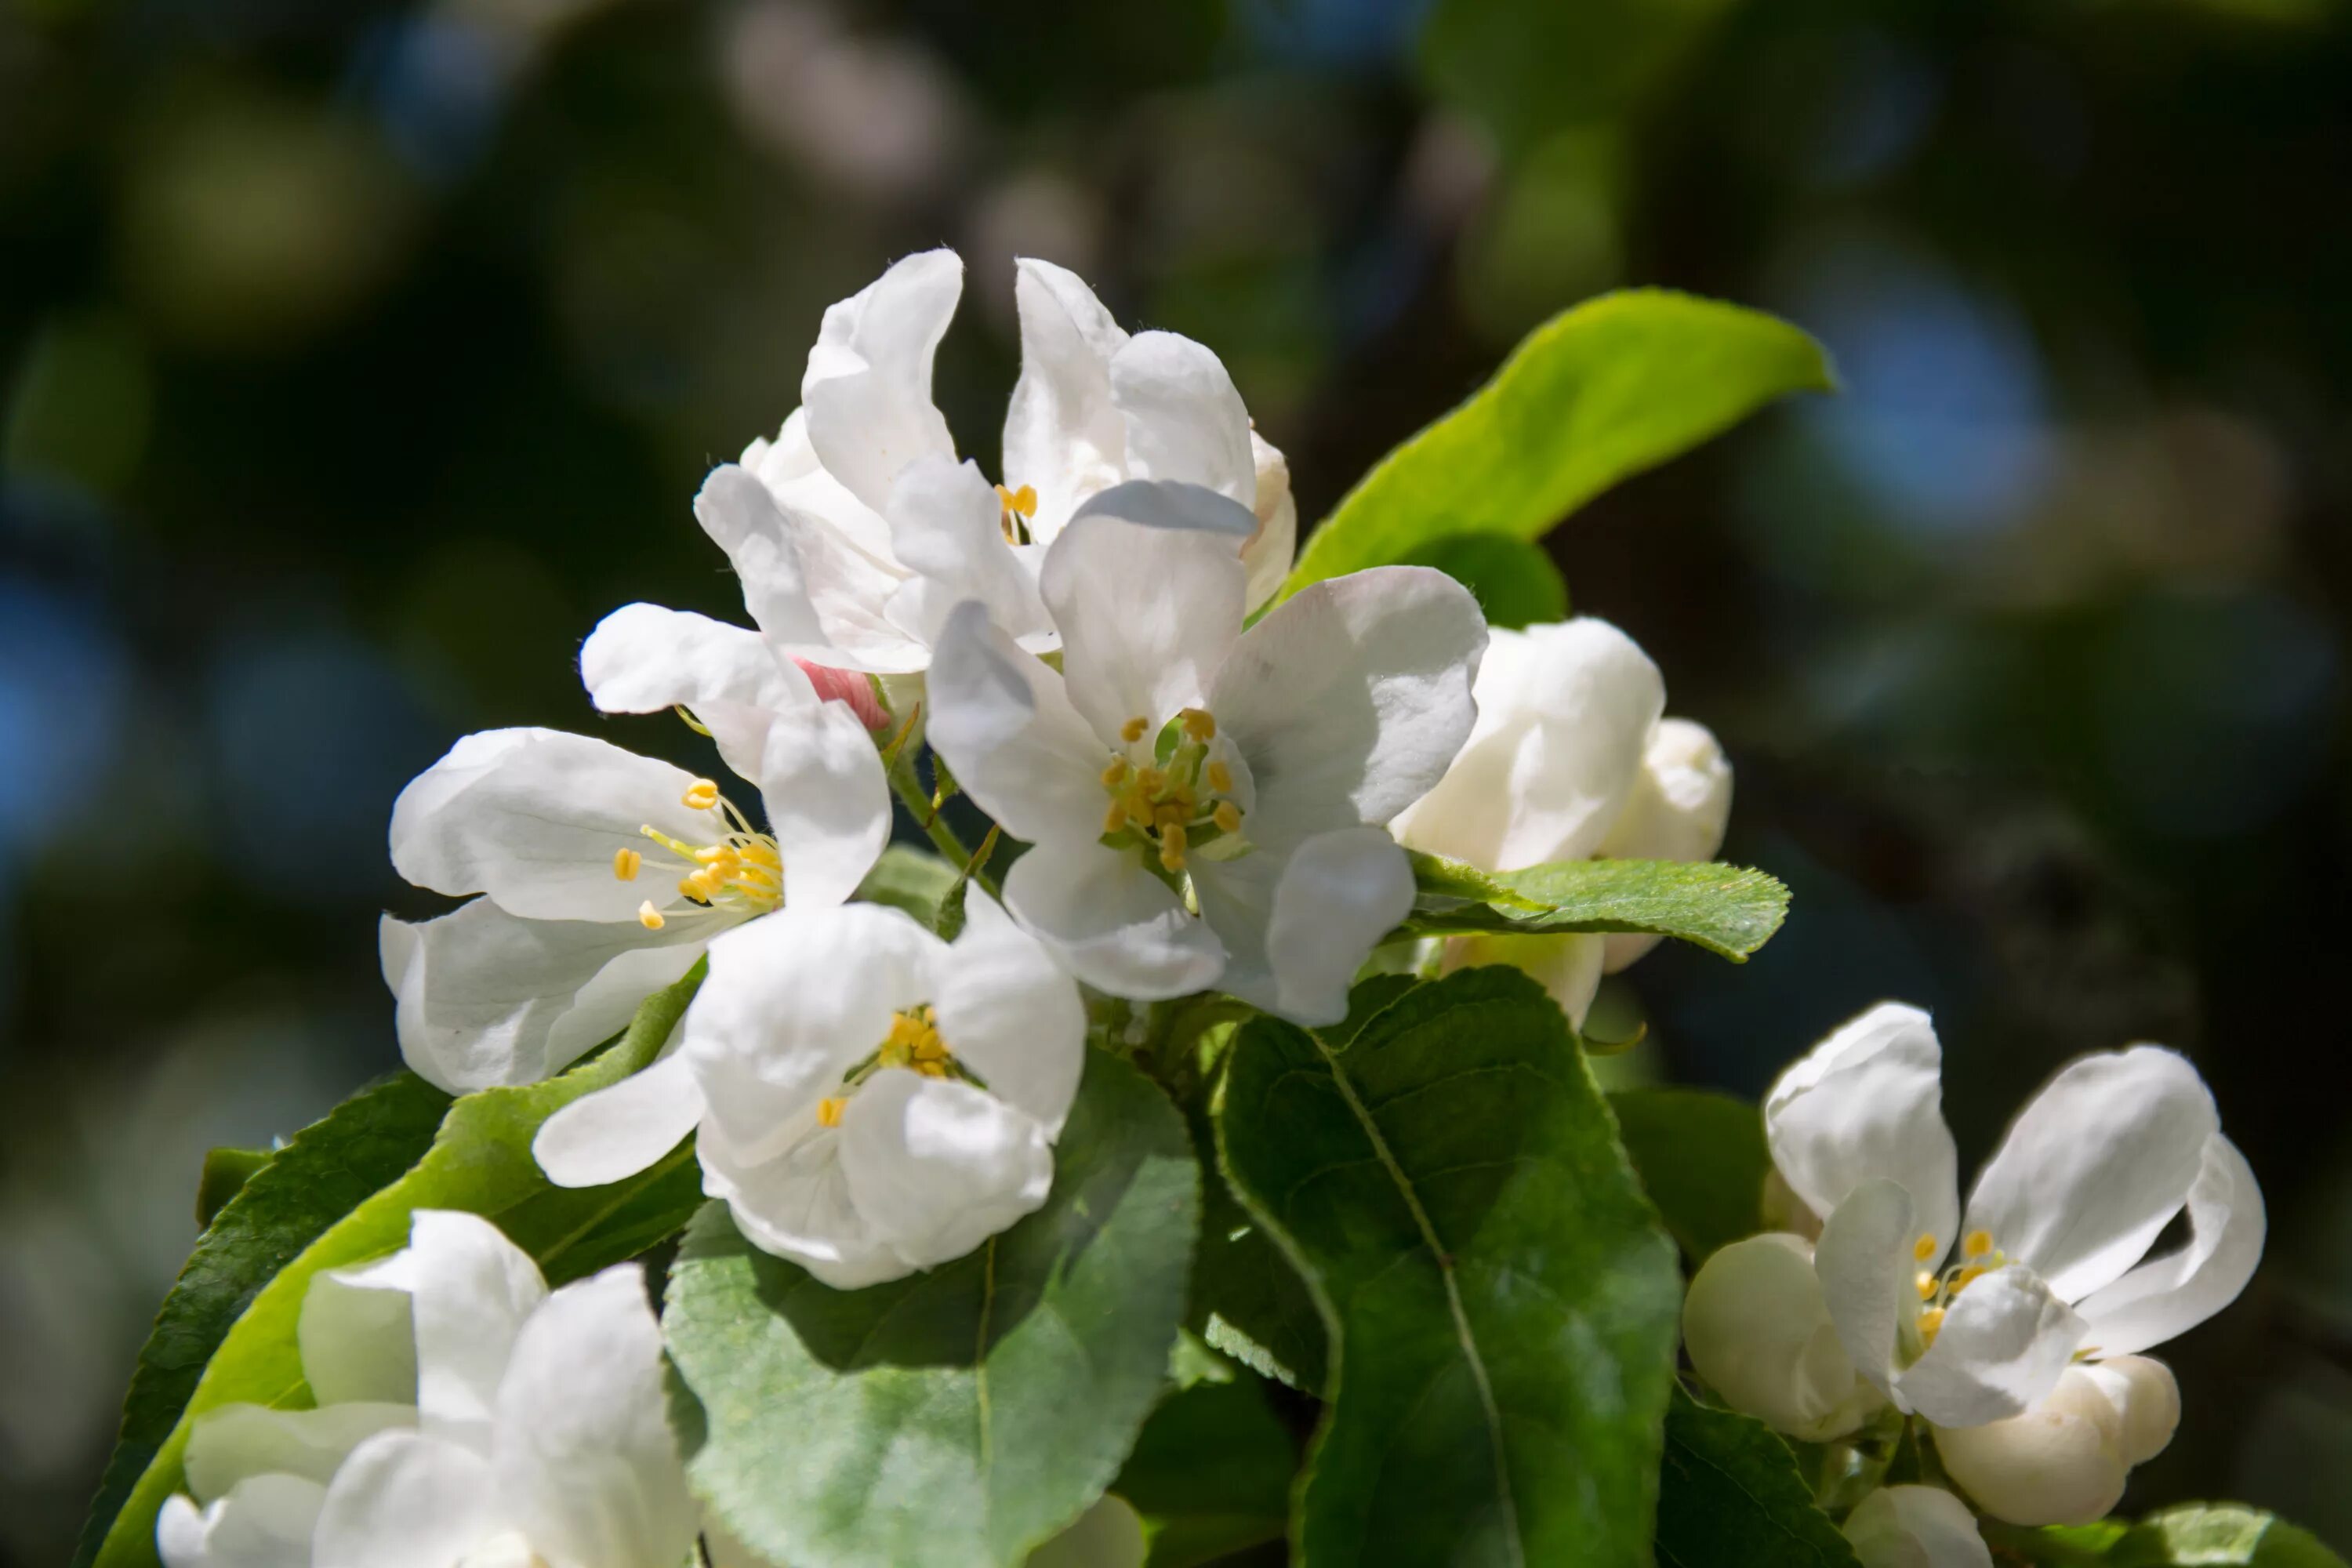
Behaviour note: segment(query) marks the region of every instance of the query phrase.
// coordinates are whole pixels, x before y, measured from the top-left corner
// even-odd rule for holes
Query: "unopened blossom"
[[[889,832],[889,798],[875,742],[851,703],[820,699],[808,675],[750,630],[641,604],[610,616],[583,649],[583,670],[598,706],[611,712],[684,708],[712,735],[728,764],[758,790],[764,825],[710,780],[593,738],[544,729],[508,729],[468,735],[404,789],[395,805],[389,836],[393,864],[410,882],[450,896],[480,895],[448,915],[415,924],[386,916],[379,928],[383,976],[395,995],[402,1053],[418,1074],[453,1093],[546,1078],[623,1026],[646,994],[680,978],[719,932],[782,905],[821,906],[845,900],[880,853]]]
[[[1603,620],[1580,617],[1517,630],[1496,629],[1477,679],[1477,727],[1438,786],[1395,818],[1393,832],[1408,847],[1499,873],[1591,857],[1703,861],[1722,844],[1731,802],[1732,772],[1712,733],[1694,721],[1664,716],[1664,689],[1657,666],[1625,634]],[[1531,973],[1580,1026],[1604,973],[1622,970],[1655,945],[1653,934],[1543,934],[1446,938],[1440,963],[1446,971],[1480,963],[1509,963]]]
[[[631,1568],[683,1562],[693,1542],[698,1517],[667,1416],[660,1338],[638,1265],[625,1264],[550,1293],[534,1262],[478,1215],[418,1210],[408,1247],[377,1263],[323,1274],[310,1285],[297,1327],[304,1375],[319,1405],[310,1411],[228,1405],[196,1418],[184,1462],[192,1496],[168,1499],[158,1519],[158,1547],[166,1568],[443,1568],[530,1564],[543,1568]]]
[[[2119,1498],[2128,1468],[2162,1448],[2178,1417],[2178,1394],[2168,1371],[2139,1354],[2193,1326],[2235,1300],[2258,1264],[2266,1224],[2261,1194],[2245,1160],[2221,1133],[2210,1091],[2185,1058],[2154,1045],[2087,1056],[2065,1067],[2022,1110],[1961,1207],[1953,1141],[1940,1113],[1940,1047],[1925,1013],[1886,1003],[1849,1022],[1787,1071],[1766,1099],[1765,1118],[1776,1170],[1792,1194],[1823,1220],[1812,1258],[1824,1310],[1854,1372],[1897,1407],[1931,1424],[1948,1471],[1984,1510],[2024,1525],[2095,1519]],[[1759,1346],[1816,1343],[1791,1327],[1780,1295],[1753,1288],[1761,1238],[1710,1258],[1691,1289],[1710,1310],[1685,1321],[1695,1364],[1767,1359]],[[2148,1258],[2158,1237],[2185,1209],[2190,1236],[2181,1248]]]
[[[1237,503],[1198,486],[1129,483],[1087,502],[1048,549],[1040,585],[1064,641],[1059,670],[1024,652],[973,603],[950,616],[929,677],[931,742],[966,791],[1009,832],[1033,845],[1005,877],[1006,906],[1092,985],[1135,999],[1172,996],[1213,986],[1299,1022],[1333,1022],[1344,1015],[1347,987],[1372,946],[1409,912],[1414,891],[1408,862],[1383,825],[1441,777],[1475,721],[1472,684],[1487,634],[1475,601],[1456,582],[1424,567],[1380,568],[1314,584],[1244,631],[1246,572],[1232,546],[1252,525]]]
[[[709,973],[679,1026],[677,1048],[643,1072],[567,1107],[543,1125],[533,1148],[543,1169],[562,1186],[603,1185],[651,1165],[693,1131],[707,1194],[725,1200],[744,1237],[840,1289],[861,1288],[956,1259],[1043,1204],[1053,1182],[1054,1149],[1084,1070],[1086,1015],[1074,981],[982,891],[967,897],[968,926],[950,945],[898,910],[863,903],[822,910],[789,909],[729,932],[710,944]]]
[[[1034,650],[1054,647],[1054,628],[1038,605],[1034,582],[1042,552],[1087,500],[1128,479],[1177,480],[1214,489],[1249,511],[1254,525],[1230,545],[1247,566],[1253,605],[1270,597],[1290,566],[1297,517],[1282,454],[1258,437],[1228,374],[1210,350],[1171,332],[1126,333],[1076,274],[1031,258],[1016,264],[1023,367],[1007,408],[1002,483],[989,485],[970,464],[959,466],[947,425],[931,400],[932,362],[962,290],[962,261],[943,248],[903,258],[866,289],[827,310],[802,383],[802,403],[779,431],[711,473],[696,502],[697,517],[735,565],[753,619],[783,647],[823,665],[892,675],[928,668],[944,612],[966,597],[982,599],[1007,635]]]
[[[1991,1554],[1969,1508],[1948,1491],[1929,1486],[1900,1485],[1874,1490],[1852,1510],[1842,1527],[1862,1568],[1992,1568]]]

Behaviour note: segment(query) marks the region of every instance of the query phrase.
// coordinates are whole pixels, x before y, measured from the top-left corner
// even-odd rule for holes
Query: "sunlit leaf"
[[[2345,1560],[2307,1531],[2263,1510],[2237,1502],[2177,1504],[2130,1525],[2110,1521],[2085,1527],[2030,1530],[1988,1522],[1985,1532],[2004,1555],[2018,1561],[2074,1568],[2345,1568]]]
[[[1473,591],[1490,626],[1514,628],[1567,619],[1570,596],[1563,575],[1541,546],[1528,540],[1496,532],[1451,533],[1426,542],[1409,553],[1402,563],[1428,565],[1440,569]]]
[[[1788,912],[1787,887],[1762,871],[1717,863],[1600,859],[1556,862],[1509,873],[1486,873],[1461,862],[1412,853],[1418,896],[1406,929],[1422,934],[1638,931],[1677,937],[1738,962],[1758,949],[1776,931]]]

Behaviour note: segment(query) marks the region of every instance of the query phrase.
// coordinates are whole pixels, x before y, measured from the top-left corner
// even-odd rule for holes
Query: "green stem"
[[[935,847],[958,868],[971,868],[971,875],[992,898],[1000,896],[996,882],[983,868],[973,864],[973,856],[940,813],[934,810],[929,795],[918,777],[911,746],[901,752],[888,768],[888,778],[894,791],[925,829]]]

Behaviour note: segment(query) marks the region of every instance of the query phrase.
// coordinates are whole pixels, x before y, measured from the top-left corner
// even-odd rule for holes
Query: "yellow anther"
[[[1117,759],[1108,765],[1100,775],[1100,782],[1108,788],[1117,788],[1125,783],[1129,773],[1129,763],[1123,759]]]
[[[1009,500],[1010,509],[1024,517],[1034,517],[1038,508],[1038,497],[1034,486],[1025,483],[1011,493]]]
[[[1155,826],[1164,831],[1181,827],[1186,821],[1189,815],[1178,803],[1171,802],[1160,805],[1153,810],[1153,821]]]
[[[1966,1256],[1971,1258],[1982,1258],[1991,1253],[1994,1246],[1993,1237],[1988,1230],[1979,1229],[1969,1234],[1963,1242]]]
[[[692,858],[698,862],[706,866],[716,865],[737,858],[737,853],[730,845],[719,844],[706,847],[697,850]]]
[[[638,851],[625,847],[615,850],[613,862],[614,879],[624,881],[635,880],[642,866],[642,856]]]
[[[846,1098],[826,1098],[820,1100],[817,1110],[817,1120],[820,1126],[828,1129],[836,1129],[841,1126],[847,1101]]]
[[[1218,803],[1213,814],[1214,824],[1223,833],[1231,834],[1238,832],[1241,825],[1241,815],[1239,809],[1229,799]]]
[[[711,902],[717,889],[708,871],[698,871],[680,880],[677,885],[678,893],[691,900],[707,904]]]
[[[1213,738],[1216,731],[1216,724],[1213,715],[1204,709],[1189,708],[1182,710],[1182,728],[1185,734],[1192,740],[1204,742]]]
[[[1135,785],[1138,792],[1147,797],[1158,797],[1166,787],[1167,778],[1163,771],[1155,766],[1146,766],[1136,770]]]
[[[1949,1294],[1956,1297],[1971,1283],[1988,1271],[1984,1267],[1972,1264],[1960,1269],[1949,1289]]]
[[[719,787],[715,782],[707,778],[695,780],[681,797],[682,804],[694,810],[707,810],[716,805],[719,797]]]
[[[1120,733],[1123,741],[1130,744],[1139,742],[1150,728],[1149,720],[1143,716],[1136,716],[1128,721],[1122,727]]]
[[[1915,1280],[1915,1287],[1919,1297],[1924,1301],[1931,1300],[1937,1292],[1937,1287],[1936,1275],[1924,1271],[1917,1274]]]
[[[661,931],[666,924],[666,918],[649,900],[642,902],[637,912],[637,919],[643,927],[650,931]]]
[[[1930,1307],[1918,1313],[1917,1324],[1924,1346],[1932,1346],[1943,1324],[1946,1315],[1946,1310],[1940,1307]]]
[[[1205,775],[1206,782],[1211,791],[1217,794],[1229,794],[1234,786],[1229,766],[1222,761],[1212,761],[1207,765]]]
[[[1104,819],[1103,832],[1107,834],[1118,832],[1126,826],[1129,819],[1129,809],[1126,802],[1115,798],[1109,804]]]
[[[1181,823],[1168,825],[1161,831],[1160,859],[1163,868],[1172,872],[1182,869],[1184,864],[1187,840],[1186,830]]]
[[[1922,1234],[1916,1238],[1913,1249],[1915,1259],[1923,1262],[1931,1261],[1937,1255],[1936,1237],[1931,1234]]]

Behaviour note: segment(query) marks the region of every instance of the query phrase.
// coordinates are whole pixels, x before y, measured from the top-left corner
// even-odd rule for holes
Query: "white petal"
[[[488,1459],[457,1444],[412,1432],[387,1432],[369,1439],[352,1456],[329,1489],[315,1530],[316,1562],[324,1568],[453,1568],[506,1527]]]
[[[358,1443],[382,1430],[416,1426],[417,1411],[409,1404],[349,1402],[303,1410],[283,1410],[248,1404],[227,1405],[205,1413],[193,1423],[183,1462],[190,1490],[201,1500],[219,1499],[247,1479],[278,1472],[304,1478],[323,1487]]]
[[[702,721],[730,767],[746,778],[756,779],[771,716],[780,710],[814,708],[817,700],[808,677],[788,659],[779,658],[759,633],[695,614],[635,603],[608,615],[584,643],[580,659],[583,682],[599,711],[655,714],[682,705]]]
[[[1826,1306],[1847,1355],[1862,1376],[1891,1394],[1903,1323],[1919,1309],[1913,1280],[1919,1265],[1912,1258],[1916,1207],[1909,1191],[1894,1182],[1875,1178],[1858,1184],[1827,1218],[1812,1255]]]
[[[1114,994],[1139,1000],[1166,999],[1215,985],[1225,964],[1225,949],[1207,922],[1187,912],[1171,889],[1148,872],[1135,858],[1087,840],[1056,839],[1039,842],[1014,862],[1003,882],[1006,907],[1023,925],[1042,940],[1078,979]]]
[[[354,1403],[415,1405],[418,1384],[415,1326],[403,1253],[371,1264],[319,1274],[310,1283],[298,1316],[296,1342],[307,1382],[320,1406]]]
[[[2077,1369],[2097,1384],[2117,1412],[2119,1453],[2127,1465],[2142,1464],[2165,1450],[2177,1430],[2181,1412],[2178,1383],[2168,1367],[2150,1358],[2128,1355],[2079,1363]]]
[[[1732,804],[1733,770],[1712,733],[1694,721],[1668,717],[1653,730],[1632,799],[1598,853],[1610,858],[1703,861],[1714,856],[1722,845]],[[1609,972],[1622,971],[1663,940],[1652,933],[1619,932],[1607,936]]]
[[[837,701],[777,713],[770,728],[758,775],[768,823],[784,866],[784,899],[796,907],[826,907],[845,901],[873,866],[889,838],[890,816],[888,787],[874,737],[851,708]]]
[[[2088,1345],[2102,1356],[2119,1356],[2162,1343],[2210,1317],[2237,1298],[2258,1267],[2266,1234],[2266,1210],[2252,1171],[2236,1147],[2218,1132],[2207,1141],[2199,1174],[2187,1198],[2191,1234],[2186,1247],[2139,1265],[2076,1303],[2089,1328]]]
[[[1124,479],[1125,426],[1112,398],[1108,364],[1129,337],[1076,274],[1047,262],[1024,257],[1016,261],[1015,296],[1021,329],[1021,372],[1009,401],[1003,441],[1003,472],[1008,487],[1034,486],[1040,504],[1031,523],[1033,537],[1048,544],[1073,510],[1090,495]]]
[[[200,1512],[185,1497],[168,1498],[158,1518],[157,1543],[165,1568],[311,1568],[313,1531],[326,1493],[320,1482],[293,1475],[266,1473],[249,1478]]]
[[[1862,1568],[1992,1568],[1993,1560],[1969,1507],[1941,1488],[1903,1484],[1874,1490],[1853,1510],[1843,1527]]]
[[[588,737],[530,728],[468,737],[404,790],[394,805],[389,842],[394,866],[408,881],[448,895],[484,892],[509,912],[533,919],[634,921],[646,890],[614,875],[616,849],[645,847],[645,824],[691,842],[708,842],[726,830],[717,810],[693,811],[681,801],[695,777],[671,765]]]
[[[900,1278],[913,1271],[856,1206],[840,1162],[840,1133],[818,1125],[813,1103],[781,1129],[776,1149],[757,1159],[741,1158],[718,1129],[706,1127],[697,1143],[707,1194],[726,1202],[738,1229],[754,1247],[797,1264],[833,1289],[850,1290]]]
[[[958,1258],[1043,1205],[1052,1184],[1054,1163],[1050,1140],[1036,1121],[980,1089],[954,1079],[929,1079],[898,1068],[876,1072],[849,1100],[841,1126],[840,1158],[854,1205],[894,1251],[915,1268],[929,1268]]]
[[[544,1173],[558,1186],[579,1188],[606,1185],[655,1165],[693,1131],[706,1109],[700,1086],[686,1058],[674,1053],[618,1083],[584,1096],[558,1110],[542,1124],[532,1143],[533,1154]]]
[[[746,606],[773,650],[824,665],[887,673],[919,670],[927,660],[925,647],[889,620],[887,604],[908,574],[889,555],[887,530],[882,521],[820,471],[814,479],[778,489],[731,465],[712,471],[696,500],[697,519],[727,552],[741,583]]]
[[[1517,968],[1537,981],[1560,1007],[1573,1028],[1581,1029],[1604,973],[1605,938],[1592,933],[1532,934],[1528,935],[1496,934],[1448,937],[1443,942],[1440,973],[1451,973],[1466,967],[1498,964]]]
[[[1691,1282],[1683,1312],[1684,1342],[1697,1373],[1730,1405],[1803,1441],[1822,1441],[1852,1431],[1878,1402],[1844,1352],[1828,1312],[1808,1245],[1797,1237],[1774,1233],[1746,1238],[1720,1248],[1707,1258]]]
[[[2040,1272],[2063,1300],[2076,1300],[2114,1281],[2142,1257],[2187,1198],[2203,1166],[2206,1145],[2220,1129],[2210,1093],[2188,1060],[2160,1047],[2142,1046],[2081,1058],[2062,1070],[2021,1111],[1976,1184],[1969,1204],[1968,1226],[1988,1230],[2003,1253]]]
[[[1036,844],[1061,837],[1090,842],[1099,836],[1109,797],[1099,779],[1113,752],[1071,703],[1062,675],[1019,647],[975,604],[951,614],[941,636],[927,681],[929,703],[927,735],[967,794],[1012,835]]]
[[[404,1058],[417,1074],[451,1093],[542,1080],[624,1028],[645,996],[681,978],[721,924],[719,917],[680,916],[656,933],[632,923],[527,920],[509,914],[488,899],[477,899],[446,916],[412,925],[386,916],[380,921],[380,952],[385,981],[396,998],[396,1028]]]
[[[1387,566],[1316,584],[1276,608],[1243,636],[1216,677],[1209,702],[1221,729],[1250,762],[1258,795],[1244,829],[1255,843],[1286,847],[1320,831],[1362,825],[1380,826],[1435,785],[1457,754],[1476,720],[1472,686],[1487,637],[1475,598],[1451,578],[1428,568]]]
[[[1247,578],[1247,603],[1253,611],[1270,601],[1286,578],[1294,563],[1297,533],[1297,501],[1291,490],[1288,468],[1284,454],[1252,430],[1250,438],[1255,469],[1255,498],[1253,510],[1260,525],[1242,547],[1242,557]]]
[[[967,892],[967,926],[939,963],[932,1004],[942,1041],[1003,1100],[1030,1116],[1050,1138],[1058,1134],[1078,1086],[1085,1064],[1086,1013],[1076,984],[1043,945],[1014,924],[984,892],[973,888]]]
[[[1954,1245],[1958,1209],[1955,1148],[1940,1110],[1940,1047],[1927,1015],[1916,1008],[1888,1002],[1871,1008],[1842,1026],[1784,1072],[1765,1098],[1764,1117],[1775,1165],[1794,1193],[1817,1214],[1830,1215],[1857,1184],[1878,1177],[1896,1182],[1910,1191],[1922,1232],[1933,1237],[1936,1258]],[[1907,1258],[1915,1237],[1906,1237],[1902,1249]]]
[[[1032,1553],[1026,1561],[1025,1568],[1144,1568],[1149,1552],[1140,1518],[1130,1505],[1115,1495],[1103,1496],[1073,1523]]]
[[[2120,1417],[2086,1368],[2069,1368],[2046,1397],[2021,1415],[1984,1425],[1936,1430],[1936,1447],[1947,1471],[1987,1514],[2013,1523],[2032,1526],[2091,1523],[2105,1515],[2121,1498],[2128,1468],[2122,1456]]]
[[[953,252],[940,249],[905,258],[857,294],[827,309],[801,386],[808,438],[823,466],[866,505],[881,511],[900,469],[921,456],[954,452],[950,432],[930,397],[933,358],[953,314],[961,292],[962,264]]]
[[[2053,1387],[2082,1340],[2085,1325],[2031,1269],[2014,1264],[1977,1279],[1950,1305],[1933,1345],[1893,1380],[1896,1402],[1940,1426],[1974,1426],[2020,1414]]]
[[[1204,346],[1172,333],[1150,331],[1133,337],[1110,362],[1111,394],[1126,425],[1126,470],[1134,479],[1180,481],[1210,488],[1248,508],[1255,507],[1256,465],[1251,449],[1249,419],[1244,402],[1218,357]]]
[[[520,1326],[547,1299],[546,1286],[534,1261],[488,1220],[468,1213],[419,1209],[413,1214],[410,1247],[369,1274],[370,1279],[405,1289],[411,1300],[417,1367],[416,1398],[420,1430],[486,1452],[496,1393]]]
[[[1139,717],[1148,722],[1139,756],[1146,754],[1162,722],[1183,708],[1202,704],[1210,683],[1241,633],[1246,578],[1227,532],[1171,524],[1171,508],[1155,487],[1124,486],[1097,497],[1066,528],[1045,557],[1040,587],[1063,639],[1063,668],[1070,700],[1105,742],[1115,742],[1129,721]]]
[[[861,903],[814,910],[784,909],[741,926],[712,943],[709,974],[682,1020],[680,1054],[691,1062],[706,1099],[708,1124],[719,1127],[744,1160],[764,1158],[791,1120],[832,1091],[843,1074],[884,1041],[895,1012],[929,997],[933,965],[945,945],[897,909]]]
[[[661,1340],[638,1266],[625,1263],[557,1290],[523,1327],[498,1394],[494,1468],[505,1503],[540,1559],[569,1568],[635,1568],[680,1563],[688,1552],[698,1518],[667,1418]]]
[[[1358,827],[1317,835],[1280,859],[1262,850],[1229,862],[1199,861],[1192,869],[1203,914],[1227,950],[1228,960],[1220,988],[1280,1016],[1310,1026],[1335,1023],[1346,1016],[1349,987],[1376,945],[1411,912],[1414,896],[1414,880],[1404,853],[1381,827]]]
[[[1560,624],[1493,632],[1478,670],[1476,726],[1440,784],[1397,818],[1395,831],[1412,847],[1496,871],[1593,856],[1623,816],[1640,786],[1644,752],[1664,707],[1664,685],[1656,667],[1629,637],[1606,622],[1585,617]]]
[[[729,558],[740,582],[746,609],[763,635],[775,646],[824,645],[829,639],[813,600],[796,536],[811,532],[811,525],[797,527],[759,477],[737,465],[721,465],[709,471],[692,505],[698,521]]]
[[[972,463],[957,464],[950,456],[920,458],[902,471],[892,489],[888,510],[894,553],[916,575],[896,592],[887,611],[895,623],[928,644],[935,642],[949,613],[966,599],[982,603],[992,621],[1027,646],[1052,646],[1054,627],[1040,599],[1034,577],[1003,531],[1003,508],[996,492]]]

